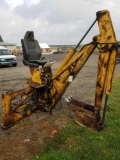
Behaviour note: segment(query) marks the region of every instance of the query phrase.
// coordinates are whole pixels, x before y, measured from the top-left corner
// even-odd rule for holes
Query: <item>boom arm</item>
[[[59,72],[59,70],[54,74],[52,79],[53,81],[53,87],[51,91],[52,91],[53,102],[51,106],[51,110],[54,107],[63,94],[65,90],[71,82],[69,82],[69,76],[72,76],[73,80],[74,79],[87,60],[93,52],[97,45],[96,43],[92,43],[88,45],[81,50],[76,56],[72,58],[72,56],[68,63],[66,63],[66,64]],[[73,49],[70,53],[71,55],[71,52],[75,52],[74,51]],[[66,59],[65,59],[63,63],[67,62],[66,61]]]
[[[105,95],[109,95],[111,90],[111,86],[116,59],[116,45],[117,41],[115,35],[112,23],[109,12],[105,10],[99,12],[97,12],[96,17],[98,24],[100,32],[100,34],[94,37],[92,42],[82,48],[82,50],[73,57],[74,53],[75,55],[75,51],[74,49],[70,51],[70,52],[66,58],[58,69],[53,76],[53,89],[52,87],[53,102],[51,106],[52,109],[54,106],[61,97],[63,94],[65,90],[70,83],[69,80],[69,76],[72,75],[74,79],[81,69],[96,47],[98,46],[100,55],[99,54],[98,68],[98,72],[96,88],[95,105],[95,107],[97,107],[101,108],[102,104],[103,94],[105,88]]]

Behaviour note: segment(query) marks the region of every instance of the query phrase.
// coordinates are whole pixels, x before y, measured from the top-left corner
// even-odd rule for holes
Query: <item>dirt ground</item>
[[[76,78],[72,83],[64,94],[62,100],[62,109],[58,111],[57,110],[53,110],[53,114],[51,116],[50,114],[46,112],[42,112],[38,111],[27,117],[23,119],[18,123],[12,127],[6,130],[4,130],[0,129],[0,160],[31,160],[34,155],[38,155],[40,152],[42,144],[43,144],[49,139],[51,139],[55,136],[50,133],[55,130],[59,131],[61,128],[65,128],[68,122],[68,117],[70,113],[69,109],[66,103],[64,98],[68,96],[68,95],[72,96],[76,99],[90,104],[94,104],[94,97],[96,81],[97,68],[98,54],[94,53],[89,59]],[[18,56],[18,66],[16,67],[4,67],[0,68],[0,95],[6,91],[7,90],[11,90],[15,91],[24,88],[26,85],[26,78],[30,78],[29,68],[23,65],[22,60],[22,56]],[[55,54],[44,56],[48,58],[56,60],[56,61],[52,67],[53,72],[57,69],[63,59],[65,58],[66,54],[62,53],[63,54]],[[120,75],[120,64],[117,64],[116,67],[114,77],[116,77]],[[2,119],[1,102],[0,100],[0,123],[2,123]]]

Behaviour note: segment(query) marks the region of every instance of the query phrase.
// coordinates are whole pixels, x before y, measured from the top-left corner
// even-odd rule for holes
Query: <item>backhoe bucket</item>
[[[71,111],[73,117],[77,124],[79,124],[81,126],[91,128],[99,131],[100,129],[101,131],[102,127],[100,119],[100,111],[99,109],[94,107],[94,106],[75,100],[74,99],[69,97],[70,98],[66,98],[66,100]]]

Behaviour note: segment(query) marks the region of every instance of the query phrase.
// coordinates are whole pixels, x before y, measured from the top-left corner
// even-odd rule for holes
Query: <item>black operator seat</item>
[[[21,39],[22,46],[23,52],[23,64],[29,67],[39,67],[40,65],[43,66],[50,60],[41,57],[41,54],[40,47],[37,40],[34,39],[34,32],[32,31],[27,31],[24,37],[24,39]]]

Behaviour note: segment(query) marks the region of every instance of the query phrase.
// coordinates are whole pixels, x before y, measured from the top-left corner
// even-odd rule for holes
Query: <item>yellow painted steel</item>
[[[99,46],[100,56],[99,54],[98,69],[97,82],[96,87],[95,104],[95,106],[101,108],[102,104],[103,94],[105,89],[105,94],[109,95],[111,90],[111,86],[113,75],[114,70],[116,61],[116,51],[114,48],[114,47],[117,42],[111,19],[109,12],[110,11],[104,10],[100,12],[97,12],[98,18],[98,24],[100,32],[100,35],[96,36],[95,39],[100,43]]]
[[[112,50],[112,51],[109,58],[108,71],[107,75],[106,82],[105,94],[108,95],[110,94],[112,85],[112,81],[115,67],[116,59],[116,53],[117,55],[116,50]]]
[[[58,76],[58,74],[62,69],[69,61],[75,53],[75,49],[71,49],[71,50],[67,56],[61,64],[54,74],[52,79],[53,79],[57,78],[55,77]]]
[[[40,72],[39,68],[30,68],[30,71],[32,78],[31,78],[33,82],[40,84],[42,84],[41,75],[40,77]]]
[[[11,104],[12,100],[16,98],[20,94],[31,91],[31,87],[28,87],[24,89],[16,92],[3,94],[2,97],[2,119],[3,123],[2,126],[3,128],[9,126],[10,126],[15,123],[24,116],[21,115],[21,114],[14,112],[12,112],[12,108]],[[17,106],[16,110],[18,108]]]

